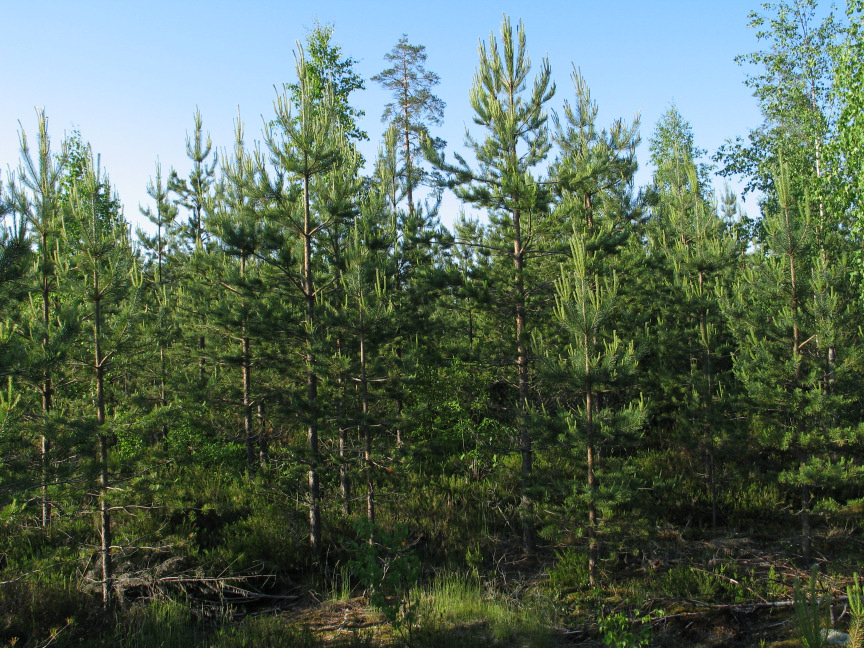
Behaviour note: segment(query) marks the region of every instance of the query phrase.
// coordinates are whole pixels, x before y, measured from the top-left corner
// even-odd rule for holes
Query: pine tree
[[[128,227],[119,212],[119,201],[110,197],[110,183],[88,149],[85,156],[86,166],[73,176],[69,202],[67,229],[75,232],[81,241],[74,257],[75,266],[73,271],[78,277],[81,302],[87,305],[88,317],[92,330],[92,400],[95,406],[95,428],[98,442],[100,555],[102,578],[102,601],[105,609],[110,610],[114,604],[114,572],[112,556],[112,510],[109,498],[110,478],[109,465],[109,449],[117,440],[108,415],[108,376],[121,351],[126,351],[134,328],[132,320],[138,316],[137,292],[141,285],[140,274],[131,249]]]
[[[65,259],[59,258],[59,240],[62,227],[61,202],[61,179],[64,172],[64,162],[53,155],[47,130],[47,119],[43,111],[38,111],[37,157],[32,156],[26,133],[20,132],[21,166],[17,176],[10,184],[9,192],[11,208],[28,226],[35,240],[35,265],[33,277],[38,284],[30,293],[39,296],[31,301],[31,312],[23,333],[29,359],[24,379],[35,387],[41,399],[42,429],[40,439],[42,495],[41,502],[41,524],[46,528],[51,522],[51,507],[48,484],[50,480],[52,437],[56,429],[53,422],[57,376],[74,333],[76,318],[74,309],[57,303],[56,295],[59,290]]]
[[[152,254],[151,262],[155,262],[152,285],[153,306],[151,312],[154,324],[152,331],[157,343],[159,356],[158,369],[155,378],[158,385],[158,404],[163,410],[167,408],[168,372],[167,356],[175,338],[175,325],[177,317],[177,308],[174,281],[166,272],[167,258],[170,252],[169,243],[175,235],[175,221],[179,211],[177,205],[170,200],[168,187],[163,185],[161,164],[157,160],[155,177],[148,182],[146,190],[155,203],[155,213],[151,207],[139,207],[139,212],[158,228],[154,236],[149,236],[138,227],[137,234],[144,248]],[[163,422],[161,429],[162,439],[168,435],[169,429],[167,422]]]
[[[405,211],[399,204],[407,192],[398,167],[398,136],[396,124],[390,124],[376,158],[375,170],[368,196],[377,196],[382,226],[386,228],[392,269],[390,287],[395,329],[390,345],[393,359],[387,390],[396,407],[394,423],[397,449],[404,454],[407,433],[406,426],[410,426],[405,410],[405,401],[411,391],[410,377],[418,363],[433,360],[427,352],[422,360],[410,350],[432,346],[427,342],[435,338],[434,302],[443,283],[441,267],[445,262],[446,250],[450,243],[450,236],[440,224],[438,217],[438,204],[417,204]]]
[[[634,175],[638,166],[635,155],[636,149],[640,141],[638,116],[630,125],[622,119],[615,120],[608,130],[598,128],[597,121],[598,106],[592,99],[587,83],[575,67],[571,75],[576,96],[574,105],[565,101],[563,121],[556,116],[554,140],[561,150],[552,170],[556,193],[561,197],[555,209],[556,221],[564,235],[568,236],[567,227],[584,234],[592,271],[599,276],[609,273],[615,258],[628,242],[641,215],[632,197]]]
[[[292,104],[287,88],[274,103],[276,115],[265,131],[265,140],[275,172],[272,179],[263,167],[259,170],[264,197],[270,202],[272,211],[269,216],[275,227],[282,228],[282,245],[290,243],[290,236],[298,237],[300,245],[299,268],[291,279],[305,303],[304,334],[305,341],[307,433],[308,446],[310,543],[314,555],[320,551],[321,535],[319,470],[319,431],[322,414],[318,395],[319,371],[315,349],[318,330],[319,295],[315,277],[314,253],[332,221],[329,214],[313,209],[314,191],[319,187],[316,183],[333,170],[349,153],[339,126],[332,92],[326,87],[322,101],[316,101],[313,95],[314,76],[308,66],[303,49],[298,44],[297,67],[299,93],[296,116],[292,115]],[[289,271],[288,267],[280,263],[284,271]]]
[[[388,122],[397,132],[401,143],[404,183],[409,215],[414,216],[414,188],[423,183],[426,174],[417,162],[421,152],[420,144],[423,137],[428,137],[428,125],[442,125],[445,103],[432,93],[432,88],[440,83],[438,75],[425,69],[426,55],[425,46],[409,44],[405,34],[384,58],[393,65],[371,78],[393,93],[393,100],[385,105],[381,121]],[[443,142],[436,142],[439,148],[443,146]]]
[[[577,234],[570,239],[570,254],[556,283],[555,321],[562,333],[561,344],[553,344],[536,335],[535,346],[545,351],[544,376],[565,421],[567,431],[561,438],[562,444],[577,454],[585,453],[587,487],[584,500],[588,513],[587,533],[589,544],[588,569],[591,586],[597,585],[599,552],[598,538],[600,519],[597,509],[614,489],[610,484],[601,492],[598,478],[600,450],[605,446],[626,445],[644,424],[647,412],[644,402],[630,393],[637,362],[637,353],[634,343],[624,344],[614,328],[619,309],[617,280],[614,273],[610,279],[598,279],[591,267],[591,257],[584,238]],[[583,490],[578,486],[574,486],[574,493]],[[605,400],[598,401],[602,393]]]
[[[802,560],[809,565],[812,555],[811,509],[814,491],[828,485],[857,479],[861,469],[848,459],[842,449],[858,439],[861,430],[855,427],[860,409],[855,407],[861,390],[847,382],[858,369],[860,357],[856,336],[850,336],[850,299],[843,287],[846,272],[843,266],[828,265],[819,251],[816,221],[819,212],[808,202],[799,203],[794,197],[787,165],[779,167],[775,181],[777,211],[767,212],[764,221],[764,249],[747,270],[737,291],[723,304],[735,326],[740,348],[734,370],[747,393],[752,423],[763,444],[788,455],[788,462],[780,466],[779,480],[797,490],[800,506]]]
[[[518,388],[518,435],[522,458],[521,475],[523,539],[526,551],[533,552],[536,546],[531,489],[533,466],[532,439],[527,422],[530,382],[527,318],[526,262],[534,240],[534,224],[548,208],[548,193],[531,172],[544,160],[551,146],[546,125],[547,117],[544,106],[555,93],[548,62],[545,58],[529,92],[530,59],[527,54],[524,28],[520,22],[515,35],[509,19],[505,16],[501,30],[501,50],[494,34],[490,35],[489,44],[481,43],[479,50],[480,59],[470,97],[475,123],[486,130],[485,138],[480,142],[466,132],[466,143],[477,159],[478,167],[475,171],[457,154],[458,166],[448,166],[427,140],[424,151],[437,167],[451,173],[450,183],[462,200],[489,210],[490,219],[504,241],[509,238],[512,252],[503,247],[497,251],[513,260],[512,286],[509,292],[515,320],[515,360]]]
[[[212,208],[212,193],[215,181],[215,174],[218,158],[214,151],[209,133],[205,136],[203,130],[203,119],[200,112],[197,108],[193,116],[194,128],[192,137],[186,136],[186,153],[193,166],[187,179],[180,178],[176,171],[172,169],[168,179],[168,190],[177,196],[176,203],[190,212],[189,220],[184,226],[183,237],[193,249],[202,247],[204,243],[204,221],[206,213]]]
[[[220,297],[209,306],[208,319],[224,339],[233,339],[240,352],[223,349],[221,363],[240,367],[240,387],[231,391],[240,395],[230,399],[239,403],[242,414],[247,470],[251,475],[259,464],[264,468],[268,461],[268,446],[263,421],[263,390],[261,377],[253,379],[253,370],[262,370],[263,347],[269,327],[266,321],[280,317],[268,299],[268,277],[263,257],[267,234],[266,207],[257,194],[258,160],[245,148],[243,124],[238,118],[233,158],[223,162],[223,174],[218,186],[217,206],[207,223],[217,245],[205,270],[205,281]]]
[[[193,269],[197,256],[206,255],[207,247],[206,217],[214,208],[215,173],[218,161],[210,136],[204,132],[202,114],[197,108],[193,116],[194,127],[192,135],[186,137],[186,154],[192,165],[187,179],[181,178],[174,168],[169,173],[167,189],[176,196],[175,204],[186,209],[189,215],[187,222],[180,225],[177,231],[177,243],[187,262],[180,264],[177,296],[179,308],[184,320],[181,329],[187,339],[186,344],[187,352],[198,356],[197,380],[190,376],[186,386],[196,392],[197,399],[203,404],[208,400],[207,349],[206,322],[202,316],[208,296],[200,290]],[[193,364],[187,360],[184,364]]]
[[[138,232],[139,238],[146,249],[150,251],[156,258],[156,283],[159,287],[165,285],[167,278],[163,276],[163,269],[168,251],[168,246],[178,212],[177,205],[169,200],[169,187],[163,187],[161,162],[156,162],[156,176],[148,182],[146,190],[148,195],[155,201],[155,212],[149,207],[139,207],[140,213],[148,219],[157,229],[156,235],[152,237],[147,236],[139,227]]]
[[[635,152],[639,142],[639,119],[628,124],[622,119],[615,120],[607,131],[597,126],[598,108],[581,73],[574,67],[571,76],[575,93],[575,102],[565,101],[563,118],[555,117],[554,139],[561,151],[551,170],[555,191],[559,198],[554,211],[557,238],[569,241],[568,258],[561,270],[561,278],[556,286],[555,322],[566,331],[563,342],[567,350],[558,361],[558,367],[569,366],[573,374],[564,380],[584,402],[583,406],[567,415],[567,428],[586,457],[589,552],[589,574],[592,584],[597,579],[599,509],[605,503],[598,488],[599,458],[602,446],[619,444],[631,432],[641,426],[645,415],[643,406],[620,402],[627,390],[615,381],[634,374],[636,355],[632,331],[624,324],[633,318],[622,306],[632,300],[618,297],[618,272],[625,274],[629,289],[635,282],[630,278],[628,264],[638,263],[642,254],[635,235],[641,216],[641,206],[633,199],[633,180],[637,167]],[[614,311],[619,322],[614,328],[609,319]]]
[[[366,500],[367,518],[371,524],[375,524],[375,483],[373,451],[373,429],[382,427],[373,419],[371,385],[382,380],[381,354],[380,350],[392,329],[391,319],[393,310],[388,291],[389,268],[387,231],[380,221],[384,201],[373,195],[365,203],[361,212],[362,216],[355,221],[354,228],[346,250],[345,270],[341,275],[343,301],[340,317],[346,330],[345,342],[355,345],[355,359],[351,379],[358,386],[360,394],[360,411],[356,417],[363,444],[363,470],[366,483]]]
[[[685,445],[693,447],[703,458],[706,485],[711,503],[712,532],[716,533],[718,513],[717,476],[717,460],[731,440],[731,422],[725,413],[729,411],[732,385],[731,367],[725,359],[729,353],[730,335],[719,305],[719,295],[727,291],[733,279],[732,270],[742,251],[728,223],[721,219],[715,207],[705,195],[706,189],[690,156],[694,148],[685,139],[679,141],[658,163],[654,183],[657,199],[651,230],[651,251],[657,265],[663,272],[665,298],[661,297],[662,322],[657,325],[658,356],[663,358],[658,371],[668,376],[663,399],[674,409],[670,413]]]

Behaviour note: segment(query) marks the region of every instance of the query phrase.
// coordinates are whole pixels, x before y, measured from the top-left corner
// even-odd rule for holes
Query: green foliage
[[[830,166],[829,171],[829,194],[832,210],[846,215],[848,205],[861,205],[864,198],[864,180],[860,171],[864,163],[864,130],[860,116],[864,110],[864,93],[860,92],[864,83],[864,4],[860,0],[850,0],[847,4],[848,27],[837,57],[835,89],[839,105],[837,137],[829,143]],[[856,240],[861,241],[864,236],[864,220],[853,210],[848,215],[852,216],[851,228]],[[859,247],[854,254],[856,280],[859,287],[864,277],[864,254]]]
[[[810,576],[809,585],[806,592],[797,581],[794,590],[794,616],[796,632],[804,648],[823,648],[826,644],[824,628],[828,627],[827,621],[828,617],[825,607],[820,599],[820,592],[818,588],[818,566],[814,566]]]
[[[663,595],[673,598],[731,602],[742,602],[748,600],[752,594],[742,584],[747,578],[738,575],[733,564],[720,563],[706,568],[702,568],[685,564],[676,565],[661,575],[659,579],[658,586]]]
[[[861,648],[864,643],[864,589],[857,573],[853,573],[852,584],[848,585],[846,589],[849,609],[851,614],[851,619],[849,625],[849,640],[848,644],[849,648]]]
[[[104,645],[120,645],[131,648],[185,648],[197,644],[204,636],[203,629],[198,626],[187,602],[167,600],[155,600],[132,606],[128,611],[124,611],[116,626],[113,635]]]
[[[610,648],[638,648],[649,645],[651,634],[651,628],[652,614],[642,615],[639,610],[635,610],[632,620],[620,612],[601,616],[598,622],[599,629],[604,645]]]
[[[584,552],[570,549],[556,551],[556,561],[554,566],[548,570],[549,585],[553,592],[560,594],[584,589],[589,585],[588,558]]]
[[[203,119],[199,109],[193,114],[194,128],[192,136],[186,138],[186,154],[192,165],[188,179],[181,178],[173,168],[170,172],[167,183],[167,192],[172,192],[177,195],[176,204],[185,207],[190,213],[189,220],[181,228],[179,234],[182,242],[190,250],[203,246],[205,236],[204,227],[205,215],[213,209],[213,188],[218,157],[215,153],[209,133],[205,135],[203,129]],[[164,214],[160,219],[166,224],[173,219],[176,213],[171,207],[165,206],[162,212],[159,195],[164,196],[157,185],[154,197],[157,201],[157,210]]]
[[[316,648],[322,644],[308,628],[300,627],[280,616],[249,617],[241,624],[231,627],[223,627],[208,639],[207,647],[214,648]]]
[[[90,596],[83,595],[78,586],[77,578],[67,574],[46,572],[5,582],[0,587],[0,644],[33,645],[47,637],[58,636],[65,639],[72,633],[84,629],[97,622],[98,610]]]
[[[369,593],[370,602],[381,611],[387,620],[408,646],[412,646],[415,628],[418,621],[418,604],[415,587],[420,573],[420,563],[409,543],[409,529],[404,526],[396,526],[391,532],[366,519],[360,519],[355,526],[358,537],[364,540],[350,541],[347,546],[354,557],[349,564],[356,576]]]
[[[498,210],[505,212],[543,210],[546,196],[531,174],[532,169],[545,159],[551,145],[546,125],[547,115],[544,106],[552,97],[555,91],[548,60],[544,59],[529,92],[528,87],[531,64],[527,53],[525,30],[520,21],[515,34],[509,18],[505,17],[501,27],[501,47],[492,33],[487,44],[482,42],[479,51],[480,59],[471,93],[471,105],[475,112],[475,123],[486,129],[485,140],[479,141],[466,134],[466,143],[473,150],[479,164],[477,172],[472,171],[458,154],[459,167],[447,167],[439,156],[428,145],[425,151],[435,164],[453,174],[452,184],[457,185],[456,193],[461,199],[492,210],[492,217],[499,227],[510,229],[507,220],[499,220]]]
[[[332,96],[334,114],[340,126],[349,139],[368,139],[367,134],[357,126],[357,121],[364,116],[365,112],[350,105],[349,100],[351,92],[365,89],[365,82],[355,71],[356,59],[343,56],[341,47],[332,42],[333,26],[328,24],[322,25],[316,21],[316,25],[307,35],[305,49],[308,53],[308,81],[301,78],[299,82],[287,85],[293,104],[300,108],[306,94],[313,102],[317,103],[327,96]],[[308,87],[304,89],[303,84],[308,82]]]
[[[670,187],[670,178],[665,172],[670,165],[684,158],[692,160],[695,165],[699,184],[707,187],[710,183],[710,174],[712,166],[699,160],[708,152],[696,146],[694,135],[691,124],[686,120],[674,104],[659,118],[654,132],[649,140],[650,160],[655,169],[654,174],[654,190],[662,190]]]
[[[439,574],[419,595],[419,614],[422,622],[415,643],[418,647],[427,648],[445,645],[459,648],[520,646],[526,648],[547,648],[554,645],[549,621],[545,614],[547,610],[536,601],[521,602],[483,588],[479,581],[458,573]]]
[[[740,138],[721,147],[715,158],[722,163],[721,175],[742,175],[747,181],[746,191],[761,190],[769,208],[774,199],[775,169],[782,157],[794,169],[796,198],[801,199],[807,191],[814,196],[818,191],[824,169],[826,138],[833,132],[836,115],[836,95],[832,90],[837,42],[841,27],[830,10],[817,22],[820,11],[818,0],[783,0],[763,4],[762,11],[750,12],[750,27],[755,30],[756,38],[768,45],[765,49],[737,57],[736,62],[756,66],[756,72],[748,77],[746,84],[752,88],[763,113],[763,123],[749,134],[747,143]],[[837,214],[827,214],[833,220]]]
[[[157,172],[148,187],[155,236],[141,235],[144,252],[131,246],[120,203],[91,148],[75,132],[53,156],[43,113],[32,151],[21,133],[21,167],[0,192],[0,643],[156,646],[311,646],[338,639],[303,627],[293,611],[271,616],[251,606],[203,623],[190,581],[235,574],[274,596],[295,595],[297,580],[316,583],[330,611],[352,608],[358,582],[386,622],[375,639],[424,646],[539,646],[552,644],[552,626],[595,627],[607,646],[646,646],[650,616],[621,612],[653,596],[734,605],[788,593],[781,559],[799,536],[814,542],[839,575],[860,558],[856,542],[864,477],[860,287],[850,270],[860,259],[861,0],[852,0],[845,33],[810,0],[780,0],[751,18],[766,49],[740,59],[759,67],[751,80],[765,120],[750,138],[720,151],[725,170],[764,190],[764,216],[754,233],[738,221],[735,195],[716,196],[694,132],[674,106],[662,117],[650,142],[653,185],[636,194],[638,120],[597,124],[598,109],[578,68],[572,74],[574,94],[550,129],[546,117],[555,90],[548,61],[531,68],[524,29],[505,18],[501,31],[482,44],[471,97],[477,131],[466,138],[474,160],[448,163],[427,128],[441,123],[443,104],[431,93],[439,78],[425,69],[425,49],[400,38],[378,80],[391,95],[384,116],[391,124],[368,178],[353,141],[362,136],[349,97],[364,84],[326,26],[316,25],[297,54],[297,83],[281,89],[259,147],[248,147],[238,118],[233,156],[216,157],[198,111],[186,143],[191,173]],[[487,210],[488,220],[460,218],[452,234],[440,225],[436,192],[423,205],[411,189],[434,180],[417,156],[420,147],[464,204]],[[97,622],[100,534],[103,530],[123,608]],[[814,590],[796,605],[807,642],[816,642],[821,623]],[[862,589],[856,579],[849,591],[853,640],[861,643]],[[370,519],[350,529],[358,482],[366,482]],[[420,587],[418,578],[444,565],[471,572],[471,579],[445,574]],[[778,568],[742,567],[751,550],[768,554]],[[373,630],[349,641],[371,643]]]

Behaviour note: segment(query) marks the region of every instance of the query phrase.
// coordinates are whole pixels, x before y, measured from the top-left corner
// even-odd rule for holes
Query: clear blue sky
[[[550,106],[559,110],[565,99],[572,99],[571,62],[581,69],[600,108],[600,125],[641,112],[640,185],[650,179],[646,144],[657,120],[673,101],[692,125],[697,145],[712,152],[727,138],[743,135],[760,123],[759,109],[743,81],[748,71],[732,62],[736,55],[760,49],[746,16],[758,1],[648,0],[493,2],[439,0],[432,2],[293,1],[96,1],[0,0],[3,25],[0,48],[3,65],[3,98],[0,104],[0,169],[17,168],[19,126],[34,138],[36,121],[34,107],[45,107],[56,150],[64,134],[77,127],[101,157],[133,223],[139,222],[138,204],[149,204],[144,190],[158,157],[166,170],[173,165],[184,176],[189,168],[184,145],[197,106],[216,147],[231,147],[238,108],[247,127],[247,140],[260,138],[262,116],[271,116],[274,86],[294,79],[293,49],[317,20],[334,25],[334,42],[358,61],[357,70],[366,80],[386,67],[383,57],[405,32],[410,42],[427,46],[427,67],[442,77],[436,93],[446,102],[445,126],[436,133],[448,141],[448,156],[461,149],[466,125],[472,127],[468,97],[477,60],[478,42],[499,31],[503,13],[524,22],[529,52],[535,65],[546,55],[559,89]],[[367,112],[362,126],[371,137],[363,153],[371,160],[383,130],[380,115],[388,96],[370,81],[366,90],[352,95],[353,104]],[[444,222],[452,222],[456,201],[446,201]]]

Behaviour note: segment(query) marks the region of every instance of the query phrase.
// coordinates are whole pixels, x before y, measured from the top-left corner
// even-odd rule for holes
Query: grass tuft
[[[543,648],[552,645],[552,633],[540,607],[506,598],[499,594],[484,591],[479,581],[471,577],[452,573],[439,576],[420,592],[420,630],[417,634],[416,644],[421,647],[446,645],[451,648],[468,648],[476,646],[517,646],[527,648]]]

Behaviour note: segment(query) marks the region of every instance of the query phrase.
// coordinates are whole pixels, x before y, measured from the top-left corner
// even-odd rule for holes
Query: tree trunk
[[[253,410],[251,368],[251,349],[250,340],[247,336],[247,323],[245,318],[241,324],[242,395],[244,419],[244,431],[246,451],[247,473],[251,476],[257,467],[255,448],[255,431],[253,419],[254,415]],[[240,256],[240,275],[242,279],[245,275],[246,263],[246,256]]]
[[[254,472],[256,467],[255,444],[255,433],[253,421],[253,404],[251,396],[251,375],[250,342],[249,338],[245,336],[245,322],[243,328],[244,337],[242,339],[242,372],[243,394],[244,428],[246,449],[247,471],[250,476]]]
[[[94,293],[96,297],[94,304],[94,362],[96,381],[97,426],[100,431],[98,436],[100,468],[100,518],[102,589],[103,608],[107,612],[113,608],[113,568],[111,552],[111,517],[108,499],[109,478],[108,469],[108,437],[104,430],[106,418],[104,384],[104,360],[101,347],[101,301],[99,295],[98,275],[94,269],[93,277]]]
[[[161,340],[160,341],[160,351],[159,349],[160,357],[160,406],[164,409],[167,403],[166,398],[165,364],[164,351]],[[166,439],[168,435],[168,427],[167,423],[163,423],[161,429],[161,439]]]
[[[348,430],[345,419],[346,379],[344,372],[340,370],[337,379],[339,396],[337,402],[336,422],[339,439],[339,447],[338,451],[339,461],[339,477],[342,514],[347,518],[351,513],[351,482],[348,458]],[[343,342],[340,334],[336,340],[337,353],[340,358],[342,354]]]
[[[395,415],[396,433],[396,446],[397,452],[401,457],[405,449],[403,444],[405,443],[403,425],[404,425],[403,416],[403,408],[404,406],[401,389],[397,394],[395,401],[396,409]],[[402,365],[403,353],[402,348],[400,345],[396,350],[397,365],[400,378],[402,374],[403,364]]]
[[[798,325],[800,308],[798,293],[796,266],[794,254],[790,254],[790,282],[793,317],[793,333],[792,358],[795,365],[795,382],[794,389],[799,389],[803,370],[801,358],[800,330]],[[809,511],[810,503],[810,487],[806,484],[801,484],[801,512],[802,556],[805,565],[809,565],[812,559],[812,551],[810,517]],[[803,469],[806,463],[807,455],[802,443],[804,435],[804,422],[799,414],[797,422],[797,442],[799,446],[799,463]],[[789,216],[787,211],[786,218],[788,224]]]
[[[810,517],[810,488],[807,484],[801,486],[801,516],[802,538],[802,553],[804,564],[809,566],[812,560],[812,547]]]
[[[708,437],[706,453],[706,473],[712,508],[712,536],[716,537],[718,510],[715,468],[715,449],[714,436],[711,425],[710,416],[713,409],[713,371],[707,323],[708,311],[703,309],[700,313],[700,334],[702,345],[702,367],[703,381],[705,390],[702,401],[702,407],[705,417],[705,432]],[[698,277],[700,295],[703,295],[704,281],[704,273],[700,271]]]
[[[536,548],[533,514],[533,503],[530,492],[532,476],[533,462],[532,440],[527,425],[527,410],[529,390],[528,358],[525,338],[526,314],[524,279],[524,250],[522,246],[520,214],[519,209],[513,212],[514,236],[514,284],[516,299],[516,336],[519,401],[518,410],[520,445],[522,458],[521,469],[522,522],[524,547],[527,552],[534,552]]]
[[[339,438],[339,465],[340,493],[342,504],[342,514],[347,517],[351,515],[351,481],[347,456],[348,448],[348,430],[344,420],[345,400],[345,392],[346,388],[344,376],[340,373],[338,380],[339,386],[339,396],[337,418],[337,422]],[[336,344],[342,344],[340,339]]]
[[[41,477],[42,481],[41,512],[41,525],[46,529],[50,526],[52,506],[48,494],[48,483],[51,477],[50,464],[50,454],[51,444],[47,437],[43,435],[41,438]]]
[[[99,434],[100,472],[100,527],[101,545],[100,549],[102,580],[102,597],[103,609],[109,613],[113,606],[113,569],[111,551],[112,538],[111,533],[111,517],[108,499],[108,440],[106,434]]]
[[[206,348],[206,343],[205,336],[201,335],[198,342],[199,356],[199,382],[202,388],[205,380],[205,358],[204,356]]]
[[[367,505],[367,519],[371,524],[375,524],[375,510],[374,491],[371,432],[368,419],[369,411],[369,406],[365,336],[363,317],[361,310],[360,321],[360,368],[361,410],[362,414],[361,425],[364,442],[364,465],[367,491],[366,495]]]
[[[41,440],[41,475],[42,481],[41,518],[42,526],[47,529],[51,523],[52,508],[48,493],[48,484],[51,475],[50,464],[51,441],[43,434]],[[42,296],[43,324],[45,328],[43,336],[43,347],[47,347],[49,340],[50,312],[50,284],[48,275],[43,273],[42,282]],[[45,425],[47,425],[52,406],[53,387],[50,371],[46,369],[43,375],[42,394],[42,407]],[[43,233],[41,239],[42,254],[47,254],[47,233]]]
[[[597,564],[598,560],[597,531],[596,489],[595,468],[595,452],[593,428],[594,413],[593,391],[589,384],[585,397],[586,419],[588,505],[589,571],[589,582],[592,587],[597,584]],[[583,338],[583,343],[585,347],[585,367],[586,375],[590,375],[590,365],[593,345],[586,333]]]
[[[717,504],[717,492],[715,472],[715,466],[714,447],[712,442],[707,449],[706,464],[708,482],[712,508],[712,536],[716,538],[717,530],[718,507]]]
[[[259,434],[258,442],[259,444],[259,464],[262,470],[267,470],[269,465],[269,444],[265,416],[264,403],[259,401],[257,405],[257,415]]]
[[[307,429],[309,471],[308,475],[309,497],[310,545],[313,554],[317,555],[320,551],[321,533],[318,463],[319,447],[317,417],[317,376],[315,372],[315,358],[313,348],[314,307],[315,297],[312,270],[312,233],[309,188],[309,177],[305,176],[303,180],[304,215],[303,241],[304,245],[303,268],[303,287],[306,308],[307,346],[306,356],[307,378],[307,405],[309,409],[309,421]]]
[[[339,448],[340,470],[340,494],[342,502],[342,512],[345,517],[350,516],[351,512],[351,482],[347,457],[347,429],[344,425],[339,427]]]
[[[413,217],[414,213],[412,160],[410,150],[410,125],[407,99],[407,84],[406,89],[404,115],[405,122],[404,127],[405,163],[406,184],[409,216]]]

